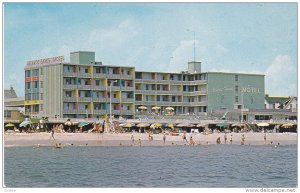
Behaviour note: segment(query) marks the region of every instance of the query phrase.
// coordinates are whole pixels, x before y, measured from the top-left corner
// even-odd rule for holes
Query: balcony
[[[94,73],[93,76],[95,78],[107,78],[107,75],[105,74],[98,73]]]
[[[134,91],[134,87],[121,87],[119,88],[123,91]]]
[[[108,110],[106,110],[100,109],[101,110],[97,109],[97,111],[95,108],[93,112],[95,113],[93,114],[99,114],[103,115],[104,114],[108,114]]]
[[[107,87],[106,86],[96,85],[92,87],[94,88],[92,89],[97,90],[107,90]]]
[[[133,111],[129,110],[121,110],[121,114],[124,115],[132,115],[135,113]]]
[[[89,113],[87,114],[91,113],[89,109],[78,109],[78,111],[76,112],[83,114]]]
[[[63,72],[63,76],[66,77],[77,77],[77,73],[75,72]]]
[[[135,82],[138,83],[156,83],[156,80],[154,79],[135,79]]]
[[[76,98],[74,97],[65,97],[67,96],[63,97],[63,101],[66,102],[76,102]]]
[[[93,102],[99,102],[108,103],[109,102],[109,98],[104,98],[94,97],[92,98]]]
[[[112,110],[112,114],[116,115],[120,115],[120,110]]]
[[[77,112],[77,110],[75,109],[63,109],[63,113],[66,114],[76,114]]]
[[[194,81],[185,81],[185,84],[192,85],[205,84],[207,84],[207,80],[196,80]]]
[[[79,72],[77,76],[80,78],[91,78],[92,77],[90,73],[87,73]]]
[[[76,85],[64,84],[63,87],[65,89],[72,89],[73,90],[78,88],[78,86]]]
[[[170,82],[170,80],[156,80],[156,83],[169,84]]]
[[[107,74],[107,78],[112,79],[120,79],[121,75],[119,74]]]
[[[136,89],[135,94],[156,94],[156,91],[154,90],[137,90]]]
[[[112,100],[112,103],[120,103],[120,99],[114,98],[112,98],[111,102]]]
[[[122,75],[122,79],[131,80],[135,79],[134,78],[134,76],[132,75]]]
[[[134,101],[134,99],[132,98],[124,98],[123,100],[123,97],[121,101],[125,103],[126,102],[133,103]]]
[[[92,101],[92,97],[78,97],[78,102],[91,102]]]
[[[94,86],[92,85],[78,85],[78,89],[87,90],[89,90],[93,89]]]
[[[120,91],[121,89],[121,87],[119,86],[112,86],[112,91]],[[109,89],[110,89],[110,88],[109,87]]]
[[[170,80],[170,84],[183,84],[184,82],[185,81],[179,80]]]
[[[208,93],[205,91],[193,91],[189,92],[182,92],[184,96],[190,96],[201,95],[205,95]]]

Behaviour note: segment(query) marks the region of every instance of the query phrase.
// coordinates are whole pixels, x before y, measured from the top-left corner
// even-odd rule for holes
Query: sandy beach
[[[55,141],[52,139],[50,140],[51,133],[5,133],[4,138],[4,147],[19,146],[52,146],[56,143],[61,143],[65,146],[136,146],[140,146],[137,139],[141,139],[141,146],[160,146],[167,145],[171,146],[182,145],[188,145],[188,143],[183,141],[182,134],[175,136],[166,135],[166,141],[164,145],[163,140],[163,134],[153,134],[153,140],[149,141],[147,133],[124,133],[120,134],[112,133],[106,133],[102,134],[96,133],[54,133]],[[230,144],[231,134],[232,136],[232,144],[239,145],[241,144],[242,134],[245,136],[245,145],[264,145],[264,133],[232,133],[227,133],[227,144]],[[298,139],[297,137],[297,133],[267,133],[266,145],[272,141],[274,145],[279,143],[282,145],[286,145],[297,144]],[[225,144],[224,133],[215,133],[206,135],[193,133],[194,134],[186,134],[188,142],[191,135],[196,145],[215,145],[218,137],[221,139],[221,144]],[[131,139],[131,135],[134,135],[134,144]]]

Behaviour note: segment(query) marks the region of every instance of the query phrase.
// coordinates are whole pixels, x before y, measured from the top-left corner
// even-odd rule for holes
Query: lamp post
[[[243,123],[243,110],[244,106],[243,101],[243,91],[241,88],[241,104],[242,102],[241,109],[241,123]]]
[[[193,31],[189,29],[186,30],[189,31],[193,32],[194,43],[193,44],[194,48],[193,46],[194,56],[194,63],[196,61],[195,50],[196,52],[195,39],[195,31]]]
[[[117,82],[117,80],[113,81],[110,83],[110,128],[112,128],[112,87],[113,83]]]

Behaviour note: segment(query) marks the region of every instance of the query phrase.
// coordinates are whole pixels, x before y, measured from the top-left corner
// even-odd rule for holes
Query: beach
[[[165,146],[188,145],[190,144],[182,139],[183,133],[181,133],[177,136],[166,135],[166,140],[164,144],[163,139],[163,134],[153,134],[153,140],[148,140],[148,133],[102,133],[55,133],[54,135],[55,141],[51,138],[50,140],[51,134],[46,132],[42,133],[4,133],[4,146],[7,147],[15,146],[19,147],[24,146],[54,146],[56,143],[60,143],[64,146],[136,146]],[[280,142],[280,145],[295,145],[298,141],[297,133],[266,133],[266,144],[264,141],[264,137],[265,133],[248,133],[227,133],[227,140],[226,144],[230,144],[231,134],[232,136],[232,145],[241,145],[242,134],[245,138],[245,145],[258,145],[271,144],[276,145]],[[218,137],[220,136],[221,144],[225,144],[224,133],[214,133],[210,134],[194,133],[187,133],[186,136],[187,142],[192,137],[196,145],[215,145]],[[134,138],[134,143],[131,139],[132,134]],[[141,143],[137,142],[140,138]]]

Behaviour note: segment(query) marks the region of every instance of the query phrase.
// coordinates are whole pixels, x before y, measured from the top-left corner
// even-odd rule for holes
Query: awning
[[[266,127],[270,125],[267,123],[258,123],[257,126],[264,127]]]
[[[225,123],[219,123],[217,124],[216,125],[216,126],[221,127],[227,127],[231,124]]]

